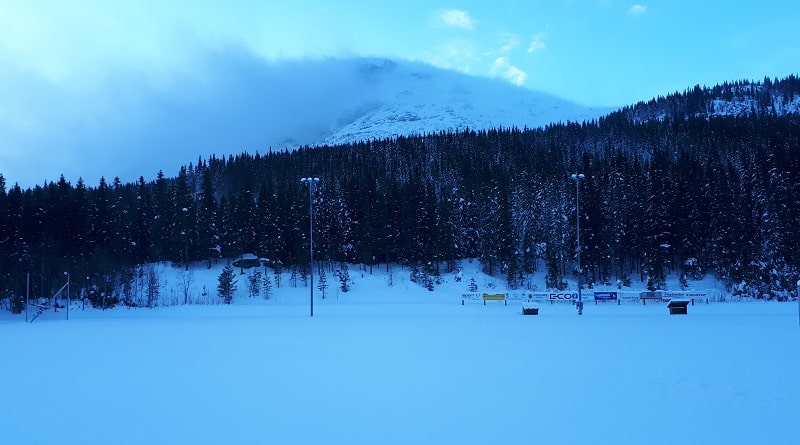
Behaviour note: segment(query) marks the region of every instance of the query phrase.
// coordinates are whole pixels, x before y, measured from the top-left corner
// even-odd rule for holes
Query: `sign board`
[[[640,293],[640,299],[642,300],[663,301],[663,292],[661,291],[646,291]]]
[[[618,296],[617,292],[594,292],[594,297],[595,301],[616,301],[618,300]]]
[[[516,301],[531,302],[537,301],[538,302],[547,301],[549,297],[549,293],[539,292],[516,292],[505,294],[508,300]]]
[[[639,292],[627,291],[617,292],[618,298],[620,302],[639,302],[640,295]]]
[[[577,301],[578,297],[578,293],[570,293],[566,292],[562,293],[536,292],[514,292],[505,294],[507,300],[527,302],[544,302],[561,303],[559,302],[570,303],[573,301]],[[471,294],[464,294],[463,299],[471,299],[466,296]]]
[[[506,298],[507,300],[516,301],[526,301],[530,300],[529,293],[523,292],[511,292],[506,294]]]
[[[663,297],[665,300],[680,299],[685,299],[690,300],[703,301],[708,300],[710,296],[709,292],[705,291],[668,291],[664,293]]]
[[[567,302],[571,303],[573,301],[577,301],[578,297],[578,293],[552,293],[548,294],[550,302]]]
[[[482,294],[478,292],[474,292],[470,293],[466,293],[462,294],[462,300],[479,300],[482,298]]]

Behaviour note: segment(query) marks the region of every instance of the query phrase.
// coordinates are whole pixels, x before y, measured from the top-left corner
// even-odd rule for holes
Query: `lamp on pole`
[[[577,173],[570,176],[576,183],[576,217],[577,253],[578,290],[578,298],[577,307],[578,315],[582,315],[583,306],[582,295],[582,279],[581,256],[580,231],[580,216],[579,193],[580,180],[586,179],[584,174]]]
[[[310,259],[309,263],[310,269],[310,316],[313,317],[313,290],[314,286],[313,275],[313,194],[319,181],[319,178],[301,178],[301,183],[308,185],[309,191],[309,219]]]

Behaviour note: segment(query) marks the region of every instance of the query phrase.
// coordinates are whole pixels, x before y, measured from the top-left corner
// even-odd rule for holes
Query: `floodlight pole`
[[[582,279],[581,256],[580,231],[580,216],[579,193],[580,180],[586,179],[584,174],[577,173],[570,176],[576,183],[576,224],[577,246],[577,250],[578,292],[578,298],[577,307],[578,315],[582,315],[583,306],[582,295]]]
[[[310,250],[310,258],[309,262],[310,270],[310,316],[313,317],[314,310],[313,309],[313,290],[314,286],[313,273],[313,195],[316,185],[319,181],[319,178],[301,178],[301,183],[308,185],[309,191],[309,228]]]
[[[30,288],[30,272],[27,273],[26,284],[26,301],[25,308],[26,320],[26,324],[29,320],[28,313],[29,300]]]
[[[71,304],[70,299],[70,276],[68,272],[64,272],[64,273],[67,277],[67,286],[66,288],[67,292],[66,319],[69,320],[69,308]]]

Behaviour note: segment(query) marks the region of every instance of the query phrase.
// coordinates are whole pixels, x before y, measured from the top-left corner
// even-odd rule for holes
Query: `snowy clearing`
[[[608,443],[613,444],[670,443],[796,443],[800,395],[800,335],[796,303],[732,303],[689,306],[689,315],[669,316],[663,304],[633,305],[588,305],[581,318],[569,304],[542,306],[538,316],[522,316],[519,304],[461,304],[457,301],[371,304],[327,299],[316,304],[314,319],[308,316],[308,307],[300,299],[261,305],[191,306],[149,309],[74,312],[70,320],[44,320],[28,325],[18,318],[0,320],[0,335],[6,342],[0,376],[3,412],[0,423],[4,443],[118,444],[167,443],[432,443]]]

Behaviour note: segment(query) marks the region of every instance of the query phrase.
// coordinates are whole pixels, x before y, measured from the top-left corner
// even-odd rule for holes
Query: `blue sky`
[[[0,171],[9,179],[9,169],[25,160],[31,147],[62,145],[65,152],[48,153],[50,163],[75,156],[69,150],[80,149],[82,132],[92,132],[106,120],[125,120],[126,116],[111,115],[106,111],[123,100],[128,108],[135,111],[143,91],[154,97],[160,92],[181,95],[186,84],[199,85],[215,81],[209,77],[210,54],[244,54],[273,64],[288,60],[373,56],[419,61],[479,76],[494,77],[590,106],[621,106],[682,90],[697,84],[709,86],[729,80],[781,77],[800,72],[800,11],[795,2],[768,0],[758,2],[702,1],[533,0],[372,2],[347,0],[213,1],[0,0],[0,129],[13,134],[0,143]],[[85,147],[84,158],[105,153],[103,148]],[[15,140],[15,132],[26,136]]]

